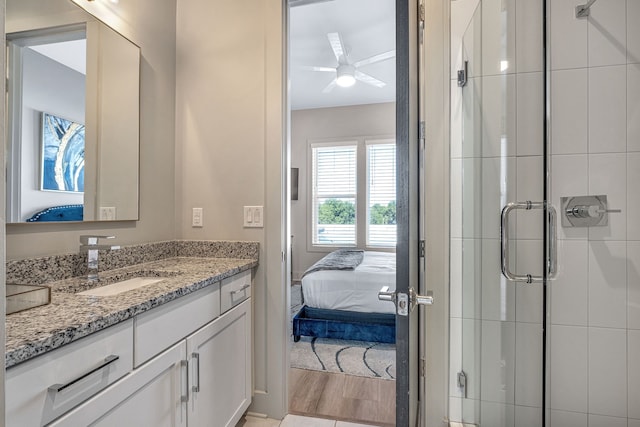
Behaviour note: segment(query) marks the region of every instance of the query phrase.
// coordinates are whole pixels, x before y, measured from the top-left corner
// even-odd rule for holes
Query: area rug
[[[321,338],[301,337],[300,341],[296,342],[291,341],[291,367],[303,369],[343,373],[351,375],[388,379],[395,379],[395,344]],[[302,301],[300,284],[292,285],[291,302],[292,317],[302,307]]]

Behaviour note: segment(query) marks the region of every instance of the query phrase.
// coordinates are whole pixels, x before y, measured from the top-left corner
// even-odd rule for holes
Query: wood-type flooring
[[[318,417],[386,427],[395,426],[395,381],[355,376],[339,373],[333,373],[291,368],[289,378],[289,413],[293,414]]]

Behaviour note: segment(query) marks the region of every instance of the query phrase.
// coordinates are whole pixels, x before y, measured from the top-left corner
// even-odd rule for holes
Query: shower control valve
[[[620,213],[621,209],[608,209],[606,195],[599,195],[595,196],[585,196],[563,197],[561,199],[563,216],[562,217],[562,225],[565,227],[579,227],[602,226],[608,225],[608,213]]]

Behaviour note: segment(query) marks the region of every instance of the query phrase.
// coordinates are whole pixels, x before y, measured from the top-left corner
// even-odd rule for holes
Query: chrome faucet
[[[80,254],[87,252],[87,279],[90,281],[99,281],[98,272],[98,264],[99,250],[117,250],[121,247],[117,245],[114,246],[110,245],[99,245],[98,243],[99,239],[112,239],[116,236],[106,236],[80,235]]]

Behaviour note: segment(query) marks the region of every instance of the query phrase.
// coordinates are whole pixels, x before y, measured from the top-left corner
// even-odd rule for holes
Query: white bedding
[[[331,270],[316,271],[303,277],[302,282],[302,288],[304,299],[304,304],[310,307],[361,312],[395,313],[395,306],[392,302],[378,300],[378,291],[384,286],[389,286],[390,290],[395,290],[396,269],[395,264],[395,253],[372,252],[366,251],[361,264],[351,271]]]

